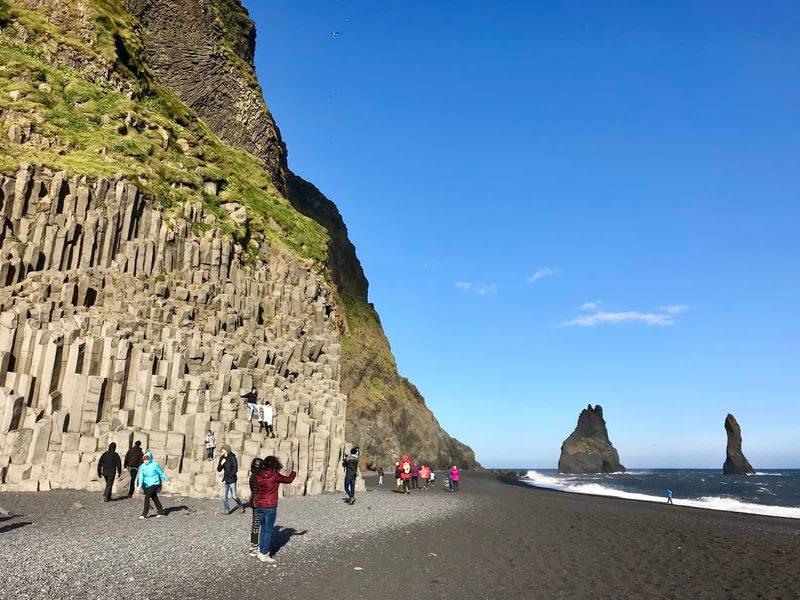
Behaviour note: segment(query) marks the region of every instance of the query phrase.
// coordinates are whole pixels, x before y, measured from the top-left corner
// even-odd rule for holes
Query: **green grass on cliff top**
[[[166,213],[179,213],[185,201],[202,201],[206,212],[217,216],[217,227],[246,246],[249,239],[263,239],[286,248],[302,258],[311,258],[321,265],[326,264],[328,235],[322,226],[296,211],[274,187],[261,161],[252,155],[223,143],[170,91],[155,85],[138,59],[137,38],[130,33],[128,17],[113,1],[95,0],[98,40],[93,48],[84,50],[101,64],[111,65],[123,83],[134,82],[138,85],[124,93],[118,81],[89,78],[72,68],[57,67],[46,61],[39,45],[11,45],[0,37],[0,112],[16,112],[33,123],[33,131],[57,142],[49,149],[11,143],[6,134],[10,121],[7,117],[0,136],[0,172],[12,176],[21,163],[37,164],[91,178],[124,176],[159,203]],[[0,0],[0,23],[18,20],[26,29],[82,52],[85,42],[65,33],[38,15]],[[234,224],[220,205],[235,201],[248,208],[249,222],[244,228]],[[209,196],[202,191],[205,179],[219,182],[220,196]],[[24,97],[13,102],[8,93],[18,89]],[[185,153],[177,140],[185,140],[190,149]],[[170,139],[164,148],[163,131]],[[126,116],[132,124],[124,127]]]

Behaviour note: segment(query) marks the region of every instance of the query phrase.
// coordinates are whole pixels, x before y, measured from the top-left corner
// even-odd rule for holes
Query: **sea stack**
[[[618,452],[610,442],[601,406],[597,405],[593,408],[591,404],[580,413],[576,429],[562,444],[558,467],[560,473],[573,474],[625,472],[625,468],[620,463]]]
[[[726,459],[723,466],[723,473],[727,475],[744,475],[756,473],[742,451],[742,442],[741,429],[736,419],[732,414],[728,414],[724,425],[727,435]]]

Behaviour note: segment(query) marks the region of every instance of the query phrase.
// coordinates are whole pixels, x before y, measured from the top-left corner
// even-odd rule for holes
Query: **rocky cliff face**
[[[558,466],[560,473],[582,474],[589,473],[608,473],[625,471],[625,467],[621,465],[617,451],[610,442],[601,405],[589,406],[580,413],[576,428],[572,434],[565,440],[562,446]]]
[[[471,452],[442,431],[413,387],[399,377],[377,317],[366,302],[367,283],[336,207],[315,188],[289,172],[279,132],[263,101],[251,64],[255,32],[247,15],[236,0],[159,1],[129,0],[126,8],[119,1],[0,0],[0,279],[0,485],[19,489],[98,488],[94,464],[107,442],[115,441],[122,452],[137,438],[155,451],[172,471],[175,491],[195,495],[217,495],[214,465],[201,461],[203,433],[210,428],[240,456],[244,471],[252,457],[274,452],[301,474],[287,493],[312,493],[340,486],[339,462],[347,437],[386,462],[398,451],[411,451],[435,463],[475,465]],[[253,383],[275,407],[277,440],[267,439],[247,421],[239,394]],[[408,427],[425,435],[425,441],[406,434]]]
[[[751,474],[755,472],[752,466],[742,452],[742,442],[741,429],[736,419],[732,414],[728,414],[725,420],[724,426],[727,434],[726,457],[723,467],[723,473],[727,475],[733,474],[740,475],[744,475]]]

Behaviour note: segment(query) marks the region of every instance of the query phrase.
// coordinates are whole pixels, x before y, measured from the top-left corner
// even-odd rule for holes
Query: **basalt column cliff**
[[[363,445],[368,455],[384,461],[402,448],[434,462],[473,465],[472,453],[442,431],[411,385],[399,378],[376,314],[366,302],[367,283],[335,205],[287,169],[285,146],[264,102],[251,64],[256,31],[243,8],[235,0],[152,1],[0,0],[0,469],[0,482],[6,489],[97,488],[95,461],[111,440],[123,453],[136,438],[155,451],[174,476],[173,492],[214,496],[218,478],[212,463],[201,460],[206,430],[234,448],[244,472],[251,458],[273,452],[300,472],[287,494],[313,493],[341,486],[339,462],[347,440]],[[275,406],[277,439],[266,438],[248,419],[240,395],[252,385]],[[371,393],[382,376],[381,395]],[[428,446],[415,445],[419,434]]]

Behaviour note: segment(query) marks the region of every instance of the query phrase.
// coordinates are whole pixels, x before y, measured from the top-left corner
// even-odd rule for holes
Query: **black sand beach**
[[[174,508],[165,519],[137,520],[140,498],[102,504],[97,493],[62,491],[35,494],[3,493],[0,502],[14,517],[0,517],[0,580],[4,598],[216,598],[364,598],[413,597],[474,599],[539,598],[800,598],[800,521],[560,493],[503,482],[488,474],[465,474],[460,495],[445,493],[441,487],[404,496],[390,492],[393,484],[376,491],[375,478],[367,477],[368,491],[350,508],[337,495],[281,500],[276,535],[278,566],[267,566],[247,556],[249,514],[219,515],[219,502],[169,498],[165,506]],[[86,505],[84,510],[70,510],[76,500]]]

